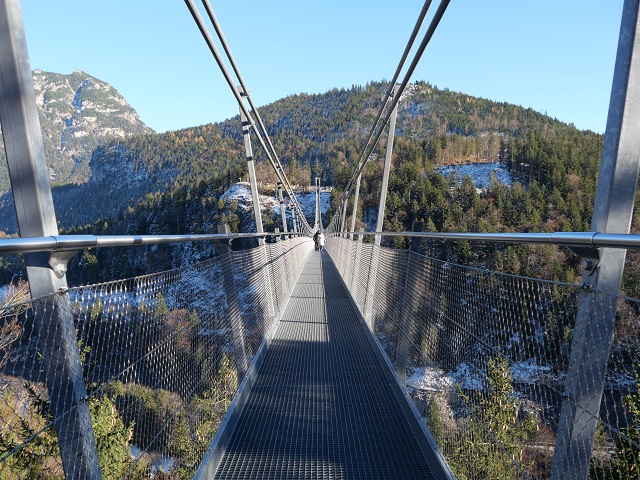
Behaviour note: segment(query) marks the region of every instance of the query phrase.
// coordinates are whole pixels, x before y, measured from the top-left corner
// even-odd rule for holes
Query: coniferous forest
[[[589,231],[603,135],[579,129],[529,109],[439,89],[423,81],[411,86],[401,99],[384,228],[393,231],[410,230],[413,220],[423,220],[428,231],[528,232]],[[235,204],[220,202],[220,196],[232,183],[248,179],[238,116],[224,122],[160,134],[137,135],[98,146],[91,156],[92,177],[87,183],[59,185],[53,189],[60,227],[67,233],[138,234],[215,232],[215,223],[223,221],[236,231],[250,221]],[[323,185],[334,186],[334,208],[354,168],[386,87],[385,83],[373,82],[367,85],[315,94],[293,95],[261,108],[261,114],[292,183],[307,188],[318,175]],[[447,260],[482,264],[495,270],[573,282],[579,273],[577,258],[569,251],[546,246],[503,247],[459,244],[430,244],[431,253]],[[181,263],[181,249],[169,247],[168,252],[149,261],[140,259],[140,252],[121,254],[97,251],[88,260],[74,259],[81,267],[70,278],[85,283],[101,278],[113,278],[174,266]],[[373,230],[377,210],[386,140],[384,134],[364,172],[358,211],[358,225]],[[476,190],[471,178],[444,177],[436,168],[446,165],[503,161],[515,182],[509,186],[493,180],[485,191]],[[254,145],[258,179],[264,192],[272,190],[276,179],[263,153]],[[16,230],[7,195],[0,216],[8,234]],[[636,275],[635,256],[631,254],[628,275]],[[5,279],[15,272],[16,264],[10,264],[3,274]],[[635,282],[625,281],[625,291],[632,295]],[[397,247],[406,247],[406,241],[397,237],[394,242]],[[275,224],[266,217],[267,226]]]

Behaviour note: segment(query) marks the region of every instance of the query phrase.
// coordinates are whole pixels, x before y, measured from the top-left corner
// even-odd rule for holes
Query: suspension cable
[[[369,136],[363,150],[363,153],[360,157],[356,165],[359,165],[364,159],[364,152],[369,145],[383,113],[389,101],[392,97],[393,88],[400,74],[405,62],[418,34],[424,20],[430,7],[432,0],[426,0],[420,13],[406,46],[397,68],[384,96],[384,101],[379,110],[370,132]],[[349,185],[353,182],[355,177],[352,176],[350,180]]]
[[[210,4],[209,0],[201,0],[210,19],[227,57],[231,64],[233,70],[236,75],[253,112],[264,135],[279,168],[283,168],[274,146],[269,135],[256,106],[254,105],[253,100],[236,63],[214,11]],[[288,181],[288,178],[284,178]]]
[[[386,125],[390,118],[392,111],[398,103],[416,67],[441,20],[451,0],[442,0],[417,50],[400,86],[389,107],[386,114],[382,125]],[[360,173],[364,170],[366,163],[361,160],[368,158],[378,142],[384,129],[380,128],[375,136],[374,141],[364,151],[360,158],[361,159],[356,167],[347,188],[344,192],[340,203],[336,211],[340,211],[344,204],[347,200],[353,188],[355,180]],[[334,215],[331,224],[335,227],[336,216]],[[390,87],[391,89],[394,85],[393,81]]]
[[[208,30],[200,13],[192,0],[184,0],[190,12],[209,48],[213,56],[235,98],[241,110],[250,122],[255,132],[259,142],[274,170],[279,181],[283,184],[288,195],[297,211],[302,219],[308,233],[312,230],[305,217],[283,169],[282,165],[275,161],[261,134],[258,130],[252,116],[244,104],[229,71],[226,67],[216,46]],[[243,87],[245,94],[248,89]]]

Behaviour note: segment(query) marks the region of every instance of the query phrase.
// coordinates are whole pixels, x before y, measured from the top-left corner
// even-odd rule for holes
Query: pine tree
[[[441,410],[436,401],[433,394],[429,400],[427,416],[427,424],[432,435],[437,444],[442,448],[445,440],[445,433]]]
[[[630,419],[630,423],[627,427],[621,428],[619,433],[615,435],[615,453],[612,460],[612,467],[611,478],[618,480],[636,480],[640,479],[640,393],[636,392],[625,395],[624,402]],[[638,386],[640,386],[640,377],[636,372],[636,381]]]
[[[501,355],[489,361],[487,375],[488,391],[484,393],[475,393],[472,397],[460,391],[460,396],[472,408],[467,430],[456,435],[464,438],[456,454],[452,456],[452,467],[458,479],[490,478],[497,480],[510,480],[516,477],[520,469],[525,470],[531,466],[522,464],[524,447],[526,441],[533,437],[537,430],[537,424],[532,416],[521,418],[519,414],[520,409],[515,396],[508,361]]]

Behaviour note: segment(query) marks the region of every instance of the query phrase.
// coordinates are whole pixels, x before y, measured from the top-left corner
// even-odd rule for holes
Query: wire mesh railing
[[[555,282],[498,273],[437,260],[411,251],[390,249],[334,236],[327,241],[327,249],[339,270],[356,304],[406,388],[457,479],[477,479],[550,478],[554,463],[571,463],[587,457],[589,478],[610,479],[640,478],[640,397],[638,393],[640,362],[640,300],[598,292],[584,285]],[[598,325],[605,317],[615,314],[615,327],[610,351],[588,351],[588,358],[606,356],[606,377],[598,408],[591,412],[568,393],[566,387],[577,315],[584,310],[591,312],[593,328],[581,331],[580,335],[599,335]],[[574,428],[592,425],[596,434],[576,454],[569,456],[556,446],[568,441],[567,426],[560,425],[561,411],[567,407],[574,410]],[[587,388],[597,374],[587,369],[584,377],[570,379],[574,383]],[[572,434],[589,438],[586,429]],[[556,453],[566,457],[553,459]]]
[[[61,309],[72,318],[76,331],[86,394],[80,401],[88,403],[102,478],[191,478],[206,451],[263,339],[279,315],[302,264],[313,244],[306,238],[291,239],[243,251],[226,252],[204,262],[165,272],[91,286],[74,288],[39,299],[29,299],[27,289],[11,291],[0,312],[0,478],[75,478],[73,472],[63,471],[63,466],[74,462],[63,462],[58,445],[57,420],[52,415],[50,388],[58,379],[55,372],[44,371],[44,355],[56,355],[55,349],[44,351],[47,342],[58,333],[46,329],[47,319]],[[59,395],[56,400],[65,402],[61,415],[69,415],[79,404]]]

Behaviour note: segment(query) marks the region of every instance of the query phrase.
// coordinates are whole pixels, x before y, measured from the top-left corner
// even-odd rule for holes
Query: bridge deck
[[[326,253],[312,252],[303,269],[253,388],[233,433],[216,474],[216,478],[227,479],[378,478],[434,478],[428,460],[412,430],[402,408],[355,312],[337,271]]]

